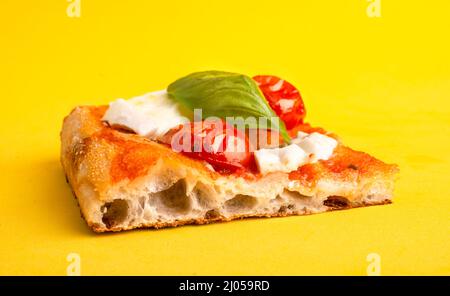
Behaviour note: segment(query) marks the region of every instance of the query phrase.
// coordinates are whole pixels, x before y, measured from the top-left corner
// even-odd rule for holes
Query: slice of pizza
[[[190,224],[202,224],[248,217],[272,217],[311,214],[357,207],[390,203],[393,195],[394,180],[398,170],[396,165],[387,164],[365,153],[348,148],[333,134],[305,123],[305,108],[299,91],[288,82],[273,76],[258,76],[251,78],[245,75],[216,71],[209,71],[191,74],[170,84],[166,90],[150,93],[127,100],[119,99],[106,106],[87,106],[75,108],[64,120],[61,135],[61,160],[69,183],[78,201],[82,215],[95,232],[116,231],[148,227],[157,228]]]

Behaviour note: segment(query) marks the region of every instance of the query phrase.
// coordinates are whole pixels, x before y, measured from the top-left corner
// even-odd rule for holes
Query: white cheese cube
[[[338,143],[335,139],[316,132],[314,132],[303,138],[294,142],[300,147],[307,153],[311,155],[311,162],[316,162],[319,160],[327,160],[333,153]]]
[[[127,100],[119,99],[110,103],[109,107],[104,115],[103,120],[107,122],[111,125],[118,125],[129,129],[140,135],[145,136],[151,139],[157,139],[161,137],[171,129],[189,121],[188,117],[183,116],[179,105],[169,98],[165,90],[147,94]]]
[[[271,172],[290,172],[296,170],[300,166],[307,162],[308,156],[300,147],[294,144],[284,147],[280,148],[266,149],[262,149],[255,151],[255,159],[260,172],[264,174]]]

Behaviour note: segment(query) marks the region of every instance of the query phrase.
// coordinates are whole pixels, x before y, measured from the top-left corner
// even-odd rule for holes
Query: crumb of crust
[[[117,232],[129,230],[148,229],[155,229],[170,228],[188,225],[203,225],[213,223],[219,223],[245,219],[260,218],[272,218],[294,216],[304,216],[314,214],[310,212],[307,212],[300,214],[294,212],[290,213],[286,211],[280,211],[273,214],[258,214],[238,215],[228,218],[221,216],[206,217],[197,219],[180,220],[172,222],[160,222],[123,227],[116,227],[108,228],[100,226],[97,224],[89,224],[95,233],[113,232]],[[357,205],[343,205],[339,202],[334,205],[336,206],[330,206],[325,212],[321,212],[318,214],[334,211],[338,211],[362,207],[384,205],[393,203],[389,198],[375,203],[364,203]]]

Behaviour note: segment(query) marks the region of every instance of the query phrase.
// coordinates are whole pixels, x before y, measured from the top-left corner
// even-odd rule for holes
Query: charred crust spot
[[[353,170],[358,170],[358,167],[357,166],[353,164],[350,164],[346,167]]]
[[[295,209],[295,205],[294,204],[290,204],[286,206],[285,205],[281,206],[278,211],[280,214],[284,214],[288,212],[288,210],[293,210]]]
[[[214,209],[207,211],[205,215],[205,219],[210,220],[215,220],[220,218],[221,216],[218,210]]]
[[[112,228],[116,226],[125,221],[128,215],[129,206],[127,200],[118,199],[111,202],[105,203],[101,210],[103,213],[102,221],[105,224],[107,228]]]
[[[347,198],[339,196],[330,196],[322,203],[329,208],[338,209],[348,208],[350,204],[349,200]]]

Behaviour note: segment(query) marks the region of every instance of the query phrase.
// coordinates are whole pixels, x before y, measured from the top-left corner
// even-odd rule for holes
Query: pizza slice
[[[273,217],[311,214],[357,207],[391,203],[398,166],[385,163],[363,152],[353,150],[342,143],[337,136],[320,128],[315,128],[304,122],[305,108],[299,91],[288,82],[273,76],[258,76],[251,78],[245,75],[216,71],[208,71],[191,74],[172,83],[167,89],[127,100],[119,99],[106,106],[87,106],[75,108],[64,120],[61,135],[61,161],[69,183],[78,201],[82,215],[90,227],[96,232],[117,231],[148,227],[158,228],[191,224],[202,224],[248,217]]]

